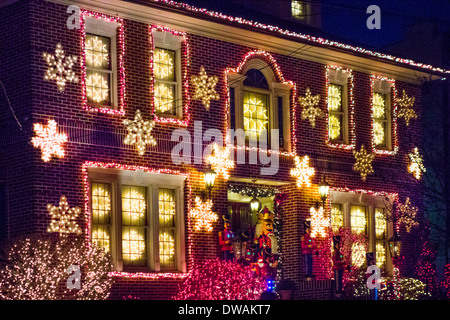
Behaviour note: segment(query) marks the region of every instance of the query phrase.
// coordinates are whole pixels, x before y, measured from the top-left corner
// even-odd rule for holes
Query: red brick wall
[[[140,109],[145,118],[149,118],[152,110],[150,90],[151,86],[150,49],[148,24],[124,19],[125,49],[124,65],[126,76],[125,116],[88,112],[82,108],[81,83],[68,83],[63,93],[58,92],[55,83],[43,79],[46,65],[41,53],[53,52],[57,43],[61,42],[66,54],[81,56],[81,30],[69,30],[66,26],[67,15],[65,6],[41,0],[21,1],[13,6],[23,6],[29,14],[29,25],[22,21],[16,32],[24,29],[26,46],[19,48],[15,42],[16,34],[1,33],[2,40],[13,47],[3,46],[15,71],[6,78],[16,111],[27,117],[25,138],[8,145],[3,134],[3,155],[9,160],[4,163],[9,173],[11,236],[32,232],[45,232],[49,220],[46,207],[47,203],[57,204],[61,195],[67,195],[69,205],[84,207],[82,164],[87,161],[111,162],[157,168],[164,168],[190,172],[193,197],[204,187],[200,171],[205,167],[198,165],[175,166],[170,159],[170,150],[176,144],[170,141],[171,132],[179,126],[157,123],[153,131],[159,145],[148,149],[142,158],[132,148],[122,144],[124,134],[123,119],[133,119],[136,109]],[[406,166],[407,153],[420,138],[421,112],[419,86],[396,82],[399,96],[405,88],[409,96],[416,96],[415,108],[419,117],[406,127],[402,118],[398,123],[399,153],[393,156],[377,155],[374,162],[375,175],[363,182],[358,173],[351,170],[354,160],[351,150],[334,149],[325,144],[327,126],[324,119],[317,121],[314,130],[307,120],[300,119],[301,108],[297,105],[297,151],[300,156],[308,154],[316,171],[311,188],[298,189],[289,174],[293,164],[292,157],[281,156],[279,173],[272,179],[291,183],[283,188],[289,196],[283,209],[283,275],[298,282],[303,276],[303,260],[300,253],[299,243],[303,228],[302,224],[309,214],[309,208],[318,198],[317,185],[322,173],[326,172],[328,181],[335,187],[342,187],[399,193],[401,202],[408,196],[419,206],[420,200],[417,190],[400,181],[406,177],[400,175],[397,182],[388,182],[379,174],[389,167]],[[210,112],[206,111],[199,101],[192,101],[190,107],[191,121],[187,129],[193,134],[193,121],[202,121],[203,132],[210,128],[224,129],[226,125],[225,109],[227,93],[224,74],[225,68],[236,68],[246,53],[257,48],[242,46],[188,33],[190,53],[188,76],[199,73],[200,66],[204,66],[208,74],[220,77],[216,88],[220,96],[220,101],[212,101]],[[325,65],[272,53],[286,80],[296,82],[299,95],[303,95],[307,86],[314,94],[321,94],[320,107],[326,111]],[[40,150],[32,148],[28,142],[33,135],[32,122],[44,123],[51,117],[69,137],[65,159],[54,159],[45,164],[40,157]],[[354,72],[354,88],[356,139],[357,150],[363,143],[369,151],[371,143],[371,99],[370,74]],[[130,295],[145,299],[168,299],[173,295],[180,280],[162,279],[157,280],[117,278],[111,297],[117,299]],[[186,231],[186,237],[192,232],[192,257],[187,257],[187,261],[213,258],[220,254],[217,236],[222,227],[220,218],[212,233]],[[219,179],[213,192],[217,212],[221,215],[227,212],[227,182]],[[237,165],[232,172],[232,176],[261,179],[258,165]],[[411,272],[415,262],[416,245],[414,235],[409,235],[403,247],[407,255],[406,273]],[[2,10],[2,24],[12,24],[12,6]],[[19,49],[24,52],[24,60],[16,59]],[[74,71],[80,76],[81,69],[78,63]],[[9,113],[2,104],[1,116]],[[331,165],[319,160],[330,160],[336,162]],[[6,73],[1,65],[2,81]],[[322,298],[329,298],[325,289]],[[32,100],[32,109],[26,109]],[[8,126],[15,126],[9,119]],[[84,226],[84,220],[80,219],[79,223]],[[12,74],[19,76],[20,82]]]

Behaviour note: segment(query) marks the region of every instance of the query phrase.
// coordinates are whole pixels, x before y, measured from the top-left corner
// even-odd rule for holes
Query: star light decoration
[[[38,136],[32,138],[31,142],[35,148],[41,148],[42,152],[42,156],[41,157],[44,162],[49,162],[53,154],[54,155],[59,158],[63,158],[65,154],[62,144],[68,141],[67,134],[57,132],[57,124],[55,120],[48,120],[48,124],[44,125],[37,123],[34,124],[34,130]]]
[[[209,111],[210,105],[210,100],[220,100],[220,95],[216,92],[215,87],[218,81],[218,77],[214,76],[208,77],[206,72],[203,66],[201,66],[199,76],[193,75],[191,78],[191,84],[194,86],[195,90],[192,98],[195,100],[201,100],[205,108]]]
[[[228,170],[234,168],[234,161],[229,159],[230,149],[227,147],[220,148],[215,142],[212,146],[212,150],[211,154],[207,157],[207,161],[211,166],[217,173],[217,175],[221,175],[225,180],[228,180],[230,176]]]
[[[316,238],[317,236],[322,237],[326,237],[328,233],[328,227],[330,226],[330,222],[328,218],[324,216],[324,210],[322,206],[320,208],[316,209],[315,207],[311,207],[310,210],[310,216],[311,217],[306,220],[311,222],[311,236],[312,238]]]
[[[400,204],[399,207],[399,211],[400,217],[398,221],[399,223],[404,225],[408,233],[410,232],[412,227],[420,224],[414,219],[416,219],[416,215],[418,211],[418,208],[411,205],[411,203],[409,197],[407,197],[404,204]]]
[[[200,197],[197,196],[195,199],[195,206],[191,209],[189,213],[192,218],[196,221],[194,228],[197,232],[204,228],[208,232],[213,232],[212,222],[217,221],[218,217],[216,213],[212,212],[212,208],[213,204],[211,200],[202,201]]]
[[[47,232],[51,233],[55,232],[60,234],[60,236],[66,236],[69,234],[81,234],[81,229],[75,221],[81,211],[80,207],[70,208],[66,198],[63,194],[60,198],[59,206],[54,206],[51,204],[47,204],[47,209],[51,217],[51,222],[47,228]]]
[[[124,144],[131,145],[136,145],[136,149],[141,156],[145,154],[146,145],[156,146],[156,141],[151,134],[151,132],[154,126],[154,121],[144,121],[144,120],[139,109],[136,112],[135,117],[133,121],[127,119],[123,121],[124,126],[125,125],[128,132],[124,140]]]
[[[363,181],[367,181],[366,180],[367,175],[375,173],[372,166],[372,162],[374,158],[374,154],[367,153],[365,149],[364,145],[362,145],[360,151],[353,150],[353,154],[356,160],[356,162],[353,167],[354,172],[355,171],[359,171],[362,179]]]
[[[418,180],[420,180],[422,173],[426,173],[426,169],[423,163],[423,159],[421,154],[419,152],[417,147],[415,147],[412,152],[411,151],[408,155],[410,162],[409,166],[408,167],[408,172],[409,172]]]
[[[409,126],[409,123],[410,119],[416,119],[417,115],[414,110],[413,107],[415,101],[415,97],[408,97],[405,90],[403,90],[403,96],[402,98],[397,100],[397,104],[399,105],[398,118],[404,118],[406,122],[406,125]]]
[[[295,156],[295,168],[292,168],[290,172],[291,176],[297,178],[297,187],[301,188],[304,183],[307,187],[311,187],[311,178],[315,173],[315,169],[309,166],[309,157],[305,156],[301,158],[299,156]]]
[[[75,73],[72,69],[75,64],[77,60],[77,56],[66,56],[63,49],[61,42],[56,45],[55,53],[51,54],[46,52],[43,53],[43,56],[49,66],[44,77],[45,80],[56,80],[58,90],[63,93],[67,81],[76,83],[78,82],[78,78]]]
[[[303,107],[302,114],[301,113],[302,117],[303,120],[308,119],[314,129],[315,125],[316,118],[321,118],[325,115],[323,111],[318,107],[316,107],[318,104],[320,100],[320,95],[318,95],[312,96],[311,93],[310,88],[306,88],[305,96],[303,97],[299,97],[299,102],[302,107]]]

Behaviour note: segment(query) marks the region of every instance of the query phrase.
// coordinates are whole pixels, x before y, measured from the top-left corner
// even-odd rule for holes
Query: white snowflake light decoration
[[[122,241],[123,255],[132,261],[139,260],[143,255],[145,251],[145,242],[144,237],[135,230],[131,230],[130,232],[123,234]]]
[[[212,146],[212,151],[210,156],[208,156],[207,161],[211,166],[212,170],[213,169],[226,180],[228,180],[230,176],[228,170],[234,168],[234,161],[229,159],[230,149],[227,147],[223,147],[221,150],[215,142]]]
[[[146,145],[156,146],[156,141],[151,134],[151,132],[154,126],[154,121],[144,121],[141,114],[139,108],[136,112],[134,122],[127,119],[123,121],[124,126],[125,125],[128,132],[124,140],[124,144],[131,145],[135,145],[138,152],[141,156],[145,153]]]
[[[65,87],[67,81],[76,83],[78,82],[78,78],[75,73],[72,69],[75,64],[77,60],[77,56],[66,56],[63,49],[61,44],[59,43],[56,45],[55,54],[50,54],[44,51],[43,56],[49,66],[44,77],[45,80],[56,80],[57,86],[59,91],[64,91]]]
[[[212,223],[213,222],[217,221],[218,217],[216,213],[212,212],[212,208],[213,204],[211,200],[203,201],[199,197],[195,197],[195,206],[191,209],[189,213],[191,217],[195,220],[195,224],[194,228],[197,232],[204,228],[207,232],[211,232],[213,230]]]
[[[67,134],[57,132],[57,123],[53,120],[49,120],[47,125],[42,125],[38,123],[34,123],[34,130],[38,136],[33,137],[31,141],[34,147],[41,148],[42,152],[42,160],[45,162],[49,162],[53,154],[57,157],[63,158],[65,154],[62,144],[68,141]]]
[[[201,66],[199,76],[193,75],[191,78],[191,82],[195,89],[193,97],[194,100],[201,100],[205,108],[209,111],[210,105],[210,100],[219,100],[220,98],[219,94],[216,92],[215,87],[218,81],[218,77],[214,76],[208,77],[206,72],[203,66]]]
[[[408,154],[409,160],[410,158],[410,163],[408,167],[408,171],[418,180],[420,180],[422,173],[426,173],[426,169],[423,163],[423,159],[421,154],[419,152],[417,147],[415,147],[412,152]]]
[[[414,110],[413,107],[415,101],[415,97],[408,97],[405,90],[403,90],[403,96],[402,98],[397,100],[397,104],[399,105],[398,118],[404,118],[406,122],[406,125],[409,126],[409,121],[412,119],[416,119],[417,115]]]
[[[301,113],[302,117],[303,120],[308,119],[314,129],[315,125],[316,118],[320,118],[324,116],[324,112],[318,107],[317,106],[319,103],[320,99],[320,95],[318,95],[312,96],[309,88],[306,88],[305,96],[303,97],[299,97],[299,102],[302,107],[303,107],[302,114]]]
[[[364,145],[362,145],[360,151],[353,150],[353,154],[356,160],[356,162],[353,167],[354,172],[355,171],[359,171],[362,179],[364,182],[366,179],[367,175],[375,173],[372,166],[372,162],[374,158],[374,154],[369,154],[365,149]]]
[[[407,197],[404,204],[399,205],[399,211],[400,217],[398,221],[399,223],[404,225],[408,233],[410,232],[412,227],[419,225],[419,224],[416,220],[416,215],[418,211],[418,208],[411,205],[411,203],[409,197]]]
[[[51,217],[51,221],[46,231],[50,233],[56,232],[63,236],[67,236],[69,234],[81,234],[81,229],[75,221],[81,211],[80,207],[70,208],[67,201],[66,196],[61,196],[59,206],[54,206],[48,203],[47,208]]]
[[[311,178],[315,173],[315,169],[309,166],[309,157],[305,156],[301,158],[297,156],[295,156],[295,168],[292,168],[290,172],[291,176],[296,177],[297,179],[297,187],[301,188],[304,183],[307,187],[311,187]]]
[[[311,217],[306,220],[311,222],[311,237],[314,238],[318,236],[321,237],[326,237],[328,232],[328,227],[330,226],[330,222],[328,218],[324,216],[324,210],[322,206],[318,209],[311,207],[310,210],[310,216]]]

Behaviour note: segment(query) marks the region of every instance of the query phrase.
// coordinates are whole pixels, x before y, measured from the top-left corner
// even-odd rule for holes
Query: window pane
[[[92,243],[102,248],[107,252],[110,252],[110,230],[109,226],[108,226],[96,225],[98,226],[93,226],[92,233]]]
[[[129,226],[146,226],[146,187],[126,186],[122,186],[122,224]]]
[[[171,81],[175,81],[175,51],[159,48],[155,48],[154,53],[154,75],[155,79],[160,80]]]
[[[122,229],[122,250],[123,260],[124,264],[129,265],[146,266],[146,229],[144,228],[123,226]]]
[[[91,34],[86,34],[85,47],[86,67],[91,68],[111,70],[111,39],[107,37],[100,36]]]
[[[176,114],[176,110],[174,102],[175,92],[175,84],[169,84],[158,81],[155,81],[154,95],[155,107],[157,113],[171,114],[172,115]]]
[[[341,204],[332,204],[331,207],[331,225],[334,232],[338,232],[340,227],[343,227],[343,215],[342,208]]]
[[[386,119],[386,95],[381,93],[377,93],[375,92],[373,96],[373,118],[375,119],[382,120]]]
[[[102,183],[93,183],[92,186],[91,196],[92,208],[92,224],[109,224],[111,215],[111,198],[110,185]]]
[[[384,214],[384,210],[381,208],[376,208],[375,211],[375,224],[376,238],[379,239],[385,239],[386,233],[386,219]]]
[[[256,140],[259,138],[261,131],[265,130],[268,131],[269,116],[268,113],[268,96],[264,94],[253,93],[244,91],[243,99],[244,127],[244,132],[245,130],[251,139]]]
[[[300,1],[292,1],[291,4],[291,13],[293,17],[302,18],[303,18],[304,14],[304,12],[303,3]]]
[[[329,136],[330,140],[342,140],[342,114],[332,114],[331,111],[328,119],[329,131]]]
[[[386,144],[386,126],[388,124],[384,121],[380,121],[374,120],[373,126],[374,142],[376,146],[385,146]]]
[[[87,69],[86,74],[86,83],[85,81],[86,88],[86,94],[88,102],[92,103],[92,102],[101,104],[105,105],[109,105],[111,103],[110,90],[110,78],[111,74],[107,72],[103,72],[95,71]]]
[[[159,189],[159,214],[160,228],[171,228],[175,226],[175,220],[174,222],[175,213],[175,209],[174,190],[168,189]]]
[[[175,267],[175,249],[174,230],[165,230],[160,232],[159,240],[160,252],[160,264],[161,268],[171,268]]]
[[[328,110],[333,111],[337,111],[341,112],[342,110],[342,86],[340,85],[333,84],[329,84],[328,89]]]
[[[383,241],[378,241],[376,244],[376,265],[381,269],[383,269],[385,267],[386,257],[386,253],[385,242]]]
[[[366,233],[367,220],[366,217],[366,208],[363,206],[351,206],[351,228],[352,232],[359,233]]]

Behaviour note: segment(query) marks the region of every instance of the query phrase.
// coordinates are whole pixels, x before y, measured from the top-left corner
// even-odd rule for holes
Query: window
[[[157,31],[152,31],[153,43],[153,64],[154,86],[154,106],[155,114],[161,117],[180,118],[183,116],[183,110],[181,76],[181,44],[184,37],[175,35],[167,31]]]
[[[372,129],[373,133],[373,145],[375,149],[382,150],[392,150],[392,126],[391,121],[392,117],[391,110],[391,87],[393,86],[393,82],[378,79],[373,82],[372,107],[372,113],[373,125]]]
[[[304,4],[301,2],[303,1],[291,1],[291,11],[292,17],[294,17],[300,19],[304,19],[305,17],[305,11]]]
[[[262,137],[266,139],[269,149],[272,137],[270,136],[272,130],[278,130],[278,145],[281,151],[290,151],[291,147],[290,142],[290,91],[293,85],[286,83],[277,82],[275,75],[270,67],[265,61],[256,58],[248,61],[244,66],[240,73],[228,73],[229,96],[230,94],[229,105],[230,129],[242,129],[246,135],[246,143],[251,145],[251,141],[261,141]]]
[[[328,142],[330,145],[339,146],[345,148],[350,148],[350,134],[354,134],[354,131],[350,132],[349,125],[349,100],[352,102],[351,90],[349,95],[348,85],[351,84],[351,71],[346,69],[338,69],[334,67],[327,67],[327,96],[328,118]]]
[[[388,220],[389,205],[385,200],[384,196],[369,195],[365,193],[359,194],[347,192],[330,191],[331,207],[331,225],[334,232],[338,231],[340,227],[349,227],[352,233],[361,234],[365,234],[368,239],[368,252],[374,252],[377,266],[386,271],[391,266],[390,261],[387,261],[387,241],[389,231],[392,235],[392,227]],[[365,256],[366,252],[365,248],[355,245],[352,249],[352,262],[362,266],[366,260]]]
[[[119,88],[118,73],[117,34],[120,24],[117,22],[89,16],[84,17],[85,22],[84,26],[85,30],[84,49],[85,64],[84,65],[84,80],[86,105],[91,109],[104,110],[119,110],[119,101],[118,94]],[[122,57],[122,52],[119,56]]]
[[[119,271],[185,271],[183,217],[183,183],[184,177],[175,175],[128,171],[119,172],[106,170],[90,169],[89,174],[91,189],[90,199],[91,217],[91,241],[111,253],[115,267]]]

